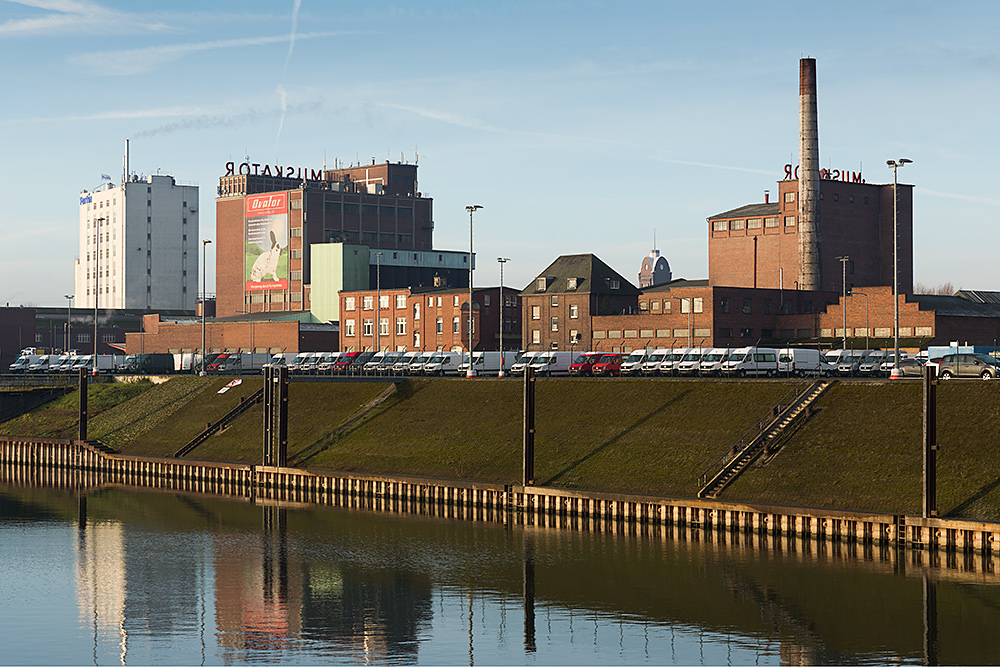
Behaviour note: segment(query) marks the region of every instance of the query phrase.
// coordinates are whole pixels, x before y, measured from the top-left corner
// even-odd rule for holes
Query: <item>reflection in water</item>
[[[61,591],[31,599],[26,609],[5,607],[0,594],[0,637],[8,662],[80,662],[82,657],[96,664],[316,663],[339,662],[467,664],[546,663],[662,664],[985,663],[1000,655],[1000,582],[990,561],[952,554],[940,555],[739,534],[703,534],[693,528],[619,535],[509,523],[505,526],[416,516],[396,517],[354,510],[231,503],[208,497],[101,490],[87,498],[7,487],[0,489],[0,559],[9,564],[11,544],[34,566],[55,569],[59,550],[44,539],[57,524],[72,532],[73,594],[76,600],[75,626],[59,626]],[[31,620],[21,639],[11,631],[18,614]],[[7,587],[27,576],[15,567],[0,585]],[[45,642],[52,636],[69,637],[65,649]],[[15,535],[8,527],[12,521],[33,527]]]

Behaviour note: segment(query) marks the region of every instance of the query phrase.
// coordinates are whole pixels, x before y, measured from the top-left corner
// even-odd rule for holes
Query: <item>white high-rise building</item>
[[[97,307],[111,309],[195,310],[198,294],[199,258],[198,185],[178,185],[172,176],[152,175],[140,180],[135,177],[119,186],[108,182],[92,192],[84,191],[80,197],[80,254],[76,261],[75,282],[76,307],[93,308],[97,297]]]

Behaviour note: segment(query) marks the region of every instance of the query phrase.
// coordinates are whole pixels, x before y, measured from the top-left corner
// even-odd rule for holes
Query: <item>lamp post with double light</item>
[[[887,160],[887,165],[894,171],[893,190],[894,201],[893,210],[893,285],[894,309],[894,348],[893,365],[890,378],[900,378],[899,365],[899,313],[898,266],[898,168],[913,162],[905,157],[898,160]]]
[[[504,377],[504,346],[503,342],[504,326],[504,281],[503,277],[504,265],[510,258],[497,258],[500,268],[499,321],[499,378]]]
[[[468,364],[466,377],[470,378],[474,377],[474,371],[472,361],[473,335],[473,331],[472,327],[473,323],[473,215],[475,211],[484,208],[479,205],[470,205],[465,207],[469,214],[470,222],[469,226],[470,230],[470,245],[468,262],[469,266],[469,300],[468,304],[469,308],[468,321]]]
[[[75,295],[63,295],[67,300],[67,318],[65,336],[65,340],[64,353],[67,353],[70,348],[71,328],[70,322],[71,320],[71,306]]]
[[[847,265],[850,260],[849,256],[841,256],[835,258],[842,263],[843,287],[843,297],[842,301],[843,319],[843,349],[847,350],[847,284],[846,280],[847,270]]]

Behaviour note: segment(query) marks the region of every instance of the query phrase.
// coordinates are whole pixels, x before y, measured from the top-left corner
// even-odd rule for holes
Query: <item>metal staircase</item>
[[[774,448],[785,434],[789,433],[791,428],[799,423],[801,418],[809,414],[811,405],[837,380],[818,379],[804,387],[798,385],[771,409],[767,417],[763,418],[753,427],[699,478],[698,498],[715,498],[751,464],[763,453]],[[786,406],[782,403],[790,398]]]
[[[209,425],[193,439],[177,451],[173,457],[182,457],[200,445],[212,435],[220,431],[233,420],[254,405],[258,404],[263,399],[264,389],[261,388],[239,404],[219,420],[214,423]]]

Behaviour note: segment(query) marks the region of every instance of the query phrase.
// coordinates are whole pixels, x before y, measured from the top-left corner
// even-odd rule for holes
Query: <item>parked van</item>
[[[512,366],[521,354],[517,350],[503,351],[502,357],[500,351],[481,351],[472,353],[473,367],[473,375],[478,376],[499,374],[502,358],[504,372],[509,373]],[[468,354],[459,352],[458,367],[458,374],[463,376],[468,374]]]
[[[407,354],[405,351],[386,351],[377,366],[374,367],[374,374],[387,376],[394,374],[394,365],[398,362]]]
[[[206,371],[210,373],[237,374],[261,371],[269,356],[265,353],[221,353],[207,366]]]
[[[423,375],[436,376],[463,374],[459,370],[463,356],[462,352],[441,351],[433,353],[429,360],[424,363],[422,369]],[[483,353],[474,353],[474,361],[477,359],[476,355],[481,355],[478,357],[481,361]]]
[[[405,374],[410,375],[422,375],[424,366],[438,353],[432,351],[419,352],[416,358],[410,361],[405,371]]]
[[[385,371],[389,374],[396,376],[402,376],[407,375],[410,364],[418,360],[423,352],[420,351],[404,352],[398,356],[394,362],[389,366],[385,367]]]
[[[727,359],[722,365],[722,373],[742,377],[754,376],[758,377],[762,376],[771,377],[777,373],[778,365],[777,359],[779,350],[771,348],[743,347],[732,351]]]
[[[285,367],[297,357],[299,353],[274,353],[271,358],[263,367]]]
[[[855,376],[859,375],[860,366],[867,351],[857,350],[845,350],[841,356],[837,366],[837,373],[842,376]]]
[[[524,371],[524,368],[530,364],[535,356],[542,354],[542,352],[523,352],[518,356],[510,367],[510,371],[512,375],[523,375]]]
[[[667,348],[660,348],[652,351],[643,361],[641,365],[640,373],[645,376],[652,376],[658,374],[659,366],[662,361],[670,354],[671,350]]]
[[[78,355],[74,353],[61,355],[55,362],[50,362],[46,371],[51,374],[68,373],[76,359]]]
[[[598,362],[603,354],[599,352],[584,352],[579,354],[570,366],[567,372],[571,375],[582,376],[593,376],[593,365]]]
[[[601,376],[620,376],[621,365],[624,359],[623,355],[619,353],[605,353],[593,367],[593,374]]]
[[[382,351],[378,351],[373,353],[362,367],[362,372],[366,375],[374,375],[376,369],[382,364],[385,357],[390,352]]]
[[[543,375],[547,376],[568,374],[570,364],[572,363],[572,352],[568,351],[551,351],[540,354],[533,359],[530,365],[537,375]]]
[[[84,355],[77,358],[70,370],[72,373],[76,373],[81,369],[94,374],[100,373],[105,374],[114,372],[119,364],[123,361],[123,355],[97,355],[97,360],[95,365],[94,355]]]
[[[642,349],[640,350],[633,350],[621,364],[621,376],[641,375],[642,365],[652,352],[650,349]]]
[[[31,364],[36,363],[37,361],[42,355],[26,353],[22,351],[18,358],[9,367],[9,372],[14,373],[23,373],[27,371]]]
[[[677,366],[682,359],[694,348],[672,348],[660,363],[658,367],[658,374],[664,376],[677,375]]]
[[[700,375],[705,376],[721,375],[721,366],[728,356],[730,352],[730,348],[712,348],[701,359],[698,370]]]
[[[27,367],[27,371],[31,373],[40,373],[47,372],[50,364],[58,361],[59,356],[54,354],[44,354],[46,355],[41,355],[32,363]]]
[[[703,348],[691,348],[681,359],[675,366],[676,375],[695,375],[699,372],[701,360],[711,350]]]
[[[337,352],[327,352],[322,355],[315,363],[313,372],[316,374],[330,374],[332,370],[333,364],[345,353]]]
[[[173,355],[166,353],[141,353],[126,356],[118,370],[122,373],[135,374],[161,374],[173,372],[174,359]],[[267,359],[268,355],[264,354],[259,354],[260,359]]]
[[[816,349],[804,348],[783,348],[778,351],[778,375],[801,377],[810,376],[829,375],[832,369],[827,368],[820,351]]]

